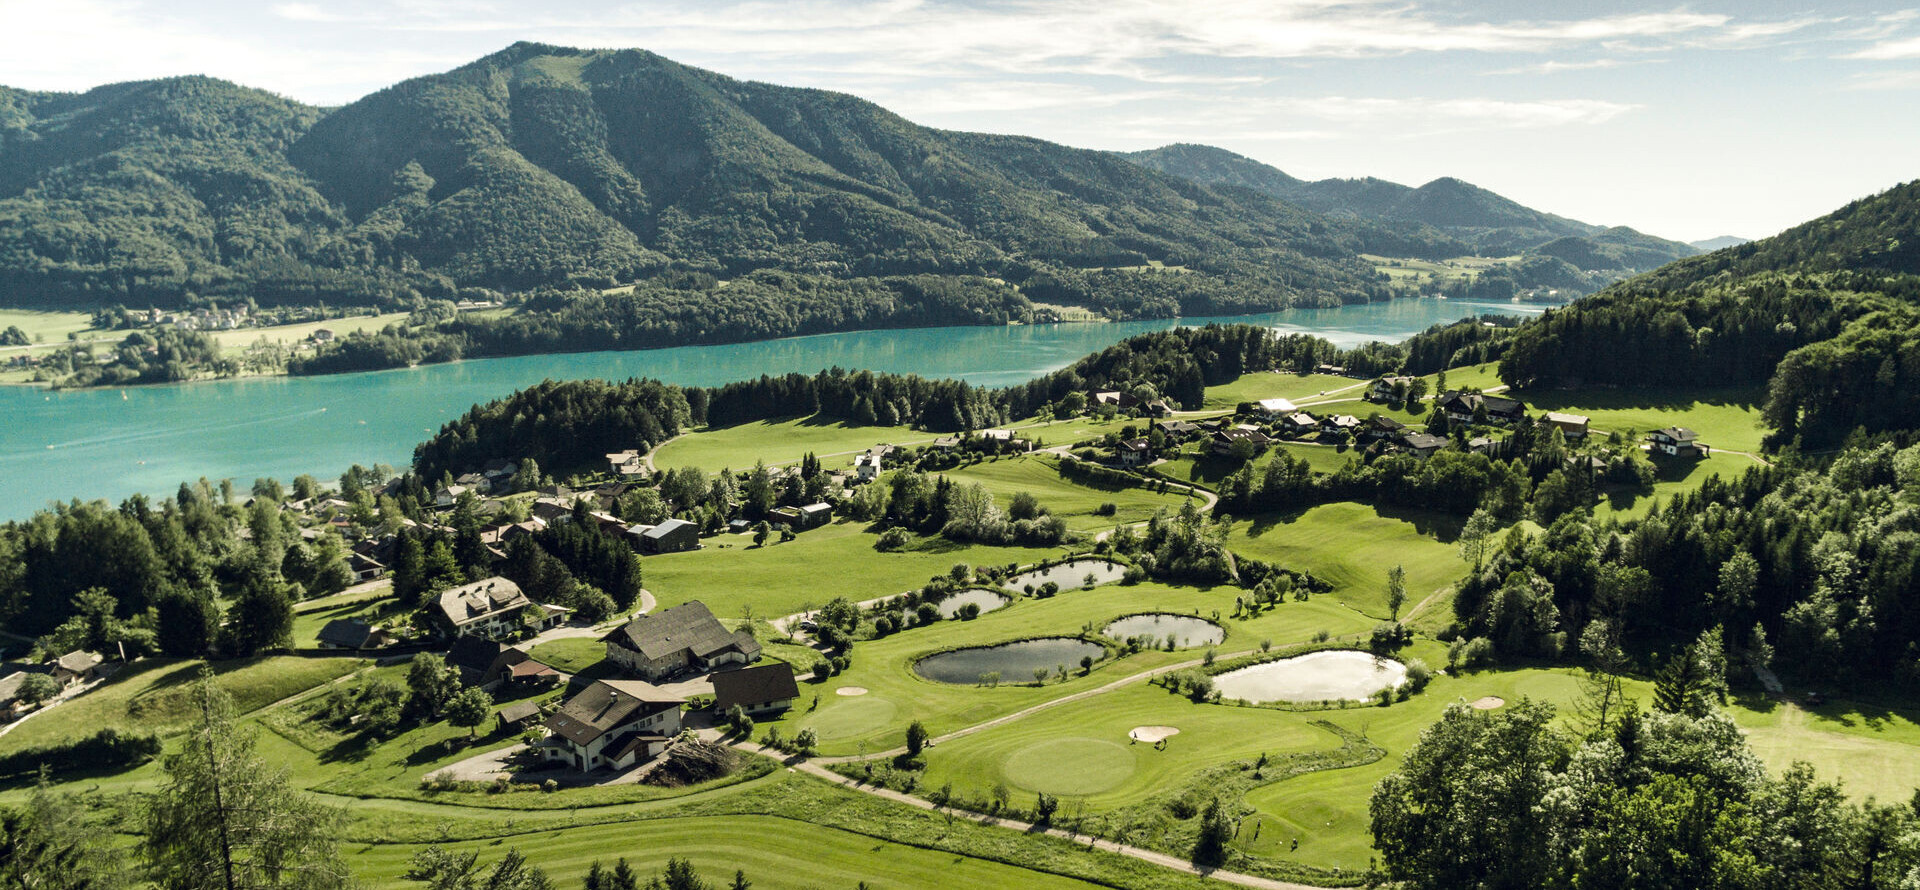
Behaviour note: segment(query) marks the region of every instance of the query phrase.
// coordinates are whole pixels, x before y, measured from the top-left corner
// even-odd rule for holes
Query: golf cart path
[[[990,825],[1030,834],[1043,834],[1087,845],[1089,849],[1105,850],[1178,871],[1262,890],[1324,890],[1315,886],[1268,879],[1224,870],[1207,869],[1178,857],[1155,851],[1123,844],[1058,828],[1044,828],[1027,822],[991,817],[964,811],[952,811],[977,824]],[[942,809],[927,800],[881,787],[864,784],[833,772],[817,762],[790,757],[781,752],[746,742],[736,747],[785,762],[789,768],[851,789],[924,810],[938,812]]]

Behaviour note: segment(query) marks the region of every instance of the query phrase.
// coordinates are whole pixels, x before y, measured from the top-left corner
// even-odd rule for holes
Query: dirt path
[[[1268,879],[1229,871],[1202,868],[1189,861],[1160,852],[1123,844],[1058,828],[1045,828],[1017,820],[996,818],[964,811],[952,811],[977,824],[999,827],[1028,834],[1043,834],[1087,845],[1089,849],[1103,850],[1137,859],[1174,870],[1261,890],[1323,890],[1314,886]],[[863,784],[833,772],[821,765],[823,760],[811,761],[788,757],[782,753],[748,742],[737,747],[785,762],[789,768],[850,789],[923,810],[939,812],[943,811],[930,801],[884,788]]]

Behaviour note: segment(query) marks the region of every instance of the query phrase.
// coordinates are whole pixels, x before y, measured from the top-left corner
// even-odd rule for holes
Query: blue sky
[[[552,2],[100,0],[0,0],[0,84],[73,91],[108,82],[185,73],[210,74],[319,104],[340,104],[407,77],[445,70],[523,39],[578,46],[639,47],[738,77],[851,92],[932,126],[1026,134],[1084,147],[1127,151],[1180,141],[1221,145],[1305,178],[1375,176],[1413,184],[1455,175],[1549,212],[1690,241],[1726,233],[1761,237],[1920,174],[1920,9],[1869,3],[1697,2],[1693,3],[1239,0],[1181,3],[1152,0],[880,0]]]

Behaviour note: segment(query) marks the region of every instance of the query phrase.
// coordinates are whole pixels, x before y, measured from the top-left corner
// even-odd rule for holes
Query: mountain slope
[[[1515,385],[1599,384],[1617,386],[1768,385],[1765,419],[1782,442],[1799,436],[1807,445],[1837,442],[1858,426],[1870,431],[1920,429],[1920,325],[1920,180],[1893,188],[1773,237],[1686,259],[1617,285],[1520,328],[1500,368],[1503,379]]]
[[[1024,138],[929,130],[853,96],[739,81],[639,51],[586,51],[522,43],[452,71],[406,81],[330,112],[203,77],[115,85],[76,95],[0,91],[0,298],[35,303],[176,302],[190,294],[388,304],[475,288],[513,291],[545,286],[593,286],[687,274],[734,278],[762,268],[832,277],[923,274],[992,276],[1017,284],[1037,280],[1056,299],[1087,300],[1107,288],[1092,269],[1160,264],[1186,268],[1188,276],[1136,276],[1119,290],[1145,289],[1140,307],[1266,307],[1378,297],[1383,283],[1359,252],[1435,257],[1458,254],[1465,245],[1428,227],[1329,217],[1259,190],[1209,187],[1107,155]]]
[[[1374,178],[1309,181],[1298,179],[1259,161],[1210,146],[1180,144],[1122,155],[1139,164],[1209,185],[1229,185],[1254,189],[1334,216],[1425,225],[1466,242],[1482,255],[1545,256],[1563,260],[1577,270],[1611,274],[1585,276],[1583,293],[1632,272],[1645,271],[1696,252],[1691,246],[1649,236],[1626,227],[1604,228],[1528,208],[1488,190],[1454,178],[1440,178],[1416,188]],[[1551,271],[1552,282],[1544,279],[1522,285],[1561,286],[1565,270],[1556,264],[1536,263],[1529,268]]]

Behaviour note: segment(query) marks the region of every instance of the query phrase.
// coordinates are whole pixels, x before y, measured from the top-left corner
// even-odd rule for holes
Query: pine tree
[[[165,760],[166,782],[147,805],[145,851],[152,880],[164,890],[264,890],[271,887],[298,890],[334,890],[351,886],[350,875],[335,846],[333,835],[344,813],[293,789],[284,769],[275,769],[255,752],[252,732],[234,724],[231,698],[214,683],[211,672],[205,670],[190,692],[200,720],[188,733],[179,752]]]

